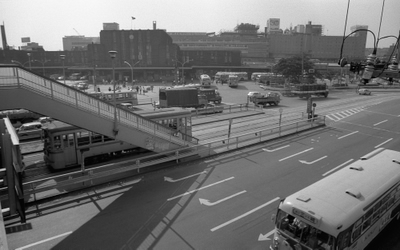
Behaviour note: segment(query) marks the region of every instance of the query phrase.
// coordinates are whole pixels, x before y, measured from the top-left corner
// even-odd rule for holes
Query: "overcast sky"
[[[242,23],[249,23],[261,26],[259,32],[264,31],[268,18],[280,18],[280,28],[284,29],[311,21],[315,24],[323,25],[323,34],[330,36],[343,36],[348,0],[195,0],[60,0],[0,0],[0,22],[5,25],[7,41],[10,46],[22,46],[21,37],[30,37],[32,42],[36,42],[43,46],[46,51],[62,50],[62,40],[63,36],[82,35],[88,37],[98,37],[104,23],[114,22],[119,24],[121,29],[152,29],[153,21],[157,22],[157,29],[164,29],[168,32],[216,32],[233,30],[236,25]],[[346,35],[350,33],[350,27],[354,25],[366,25],[378,37],[382,6],[384,2],[382,23],[379,37],[383,37],[388,35],[399,36],[400,24],[400,0],[350,0],[350,4]],[[380,40],[378,47],[387,47],[395,43],[394,37]],[[368,32],[367,47],[373,47],[373,36]]]

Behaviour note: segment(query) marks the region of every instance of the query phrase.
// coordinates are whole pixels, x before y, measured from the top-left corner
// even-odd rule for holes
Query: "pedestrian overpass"
[[[86,93],[53,80],[34,73],[22,67],[15,65],[0,65],[0,110],[5,110],[22,108],[45,115],[81,128],[141,147],[159,153],[164,151],[176,149],[197,144],[198,140],[193,137],[179,133],[156,122],[124,109],[119,108],[109,102],[97,98]],[[181,138],[190,138],[188,141]]]

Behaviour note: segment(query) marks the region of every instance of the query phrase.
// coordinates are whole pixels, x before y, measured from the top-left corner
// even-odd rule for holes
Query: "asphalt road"
[[[359,111],[333,122],[326,128],[310,131],[275,141],[256,145],[237,151],[193,162],[180,164],[175,167],[133,178],[117,186],[87,191],[79,201],[67,202],[44,209],[39,207],[28,215],[28,221],[31,228],[26,230],[21,229],[7,235],[10,249],[28,246],[22,249],[267,249],[273,228],[270,217],[275,212],[278,200],[336,171],[338,166],[342,167],[379,147],[400,151],[399,127],[400,107],[400,98],[377,99],[369,99],[373,105],[366,105]],[[381,235],[392,239],[390,246],[383,248],[391,250],[398,249],[399,241],[393,243],[399,233],[398,224]],[[380,238],[380,242],[390,240]],[[324,109],[328,110],[329,102]],[[355,96],[349,95],[349,100]]]

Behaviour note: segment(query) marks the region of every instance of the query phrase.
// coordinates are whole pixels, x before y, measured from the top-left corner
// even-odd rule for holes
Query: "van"
[[[38,138],[42,138],[43,134],[42,125],[42,123],[38,122],[29,122],[31,123],[26,123],[21,125],[20,127],[16,129],[17,134],[20,140],[33,139]]]

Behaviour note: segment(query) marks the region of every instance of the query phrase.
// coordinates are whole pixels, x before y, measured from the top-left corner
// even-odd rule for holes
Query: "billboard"
[[[268,21],[268,26],[269,30],[279,30],[280,26],[280,19],[278,18],[270,18]]]
[[[22,37],[21,40],[22,43],[29,43],[30,41],[30,37]]]

